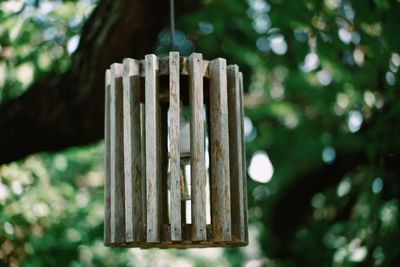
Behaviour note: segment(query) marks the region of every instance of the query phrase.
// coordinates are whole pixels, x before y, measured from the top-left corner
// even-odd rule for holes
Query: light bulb
[[[180,121],[180,141],[181,175],[181,200],[190,200],[191,196],[190,195],[190,187],[189,189],[190,181],[190,122],[186,119],[181,112]]]

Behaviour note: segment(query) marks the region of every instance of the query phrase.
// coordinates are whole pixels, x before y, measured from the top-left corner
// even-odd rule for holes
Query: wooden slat
[[[243,194],[244,201],[243,205],[244,205],[244,213],[245,235],[245,242],[248,243],[248,216],[247,212],[248,208],[247,197],[247,182],[246,161],[246,152],[245,147],[244,126],[244,100],[243,75],[241,71],[239,74],[240,98],[241,119],[240,117],[241,125],[242,149],[242,161],[243,165],[242,169],[243,173],[243,190],[244,196]]]
[[[158,94],[158,58],[154,55],[146,55],[145,60],[145,114],[146,156],[146,186],[147,208],[147,217],[146,230],[147,242],[159,242],[160,238],[159,231],[160,233],[160,221],[158,212],[159,208],[159,185],[160,163],[157,149],[158,143],[159,124],[158,111],[159,107]]]
[[[192,223],[192,241],[201,241],[207,239],[206,224],[206,196],[205,192],[206,182],[205,164],[204,143],[204,130],[203,107],[203,78],[202,71],[203,63],[201,54],[194,53],[189,58],[189,84],[190,106],[190,120],[191,163],[191,181]]]
[[[181,226],[182,222],[181,215],[181,194],[180,171],[180,94],[179,79],[180,75],[179,62],[180,57],[178,52],[169,52],[169,70],[170,74],[169,85],[170,92],[169,97],[170,106],[169,115],[170,118],[169,127],[170,155],[170,184],[171,220],[171,240],[178,241],[182,239],[182,231]]]
[[[141,241],[142,227],[143,222],[142,217],[141,175],[141,144],[140,111],[140,80],[139,65],[138,61],[131,59],[124,59],[123,64],[124,69],[123,78],[123,89],[124,141],[124,163],[125,185],[125,214],[126,236],[126,241]]]
[[[141,152],[142,174],[141,184],[142,206],[142,216],[143,224],[148,221],[147,220],[147,205],[146,200],[147,202],[146,189],[146,155],[145,142],[146,138],[145,133],[145,104],[141,102],[140,109],[140,116],[141,120],[140,124],[141,130]],[[144,88],[141,88],[141,94],[144,95],[145,93]],[[143,229],[144,231],[147,229]]]
[[[111,189],[111,242],[125,242],[125,224],[124,197],[123,150],[123,91],[122,80],[123,68],[122,64],[111,64],[111,84],[110,103],[111,101],[110,110],[110,123],[111,127],[110,134],[111,179],[110,185]]]
[[[109,244],[111,240],[110,215],[111,210],[110,209],[110,181],[111,177],[110,154],[110,103],[111,77],[111,73],[109,69],[106,70],[105,85],[105,113],[104,144],[105,147],[104,151],[104,164],[105,168],[104,179],[104,201],[105,205],[104,216],[104,243]]]
[[[231,65],[227,67],[228,81],[228,102],[229,124],[229,139],[230,161],[230,170],[231,202],[231,210],[235,212],[231,212],[232,232],[232,237],[234,241],[239,241],[244,242],[245,238],[244,198],[243,181],[243,167],[242,163],[243,157],[241,122],[240,89],[240,85],[239,74],[237,65]]]
[[[230,190],[229,149],[228,114],[227,83],[226,60],[221,58],[215,60],[210,63],[210,122],[211,130],[210,142],[211,184],[211,196],[212,208],[211,212],[214,237],[214,241],[220,242],[231,240],[231,215]]]

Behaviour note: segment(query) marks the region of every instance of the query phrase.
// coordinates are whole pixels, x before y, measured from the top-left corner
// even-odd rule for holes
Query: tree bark
[[[0,164],[18,160],[32,153],[44,151],[56,151],[72,146],[84,145],[97,141],[103,137],[104,89],[104,82],[105,70],[114,62],[121,62],[124,57],[142,58],[146,53],[151,53],[159,32],[168,20],[168,1],[149,0],[145,1],[131,0],[101,0],[83,27],[79,46],[72,59],[72,65],[69,71],[60,76],[37,82],[21,97],[0,106]],[[177,7],[182,6],[182,0]]]

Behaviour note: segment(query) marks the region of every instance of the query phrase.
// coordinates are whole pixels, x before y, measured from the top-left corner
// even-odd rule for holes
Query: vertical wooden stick
[[[244,134],[244,100],[243,75],[241,71],[239,74],[240,96],[240,100],[241,117],[240,119],[241,123],[241,127],[242,149],[242,161],[243,165],[242,169],[243,173],[243,191],[244,195],[243,196],[244,200],[243,205],[244,214],[245,234],[245,243],[248,243],[248,216],[247,211],[248,207],[247,198],[247,182],[246,161],[245,139]]]
[[[190,125],[191,172],[192,210],[192,241],[201,241],[207,239],[206,226],[206,196],[205,192],[206,180],[204,150],[204,129],[203,106],[203,81],[202,68],[203,64],[202,59],[202,54],[193,53],[189,58],[189,87],[190,109],[190,116],[191,120]]]
[[[104,226],[104,243],[109,244],[111,240],[111,231],[110,218],[111,214],[110,205],[111,205],[110,200],[110,183],[111,177],[110,154],[110,103],[111,77],[111,73],[109,69],[107,69],[106,72],[105,85],[106,83],[105,90],[105,126],[104,130],[105,150],[104,162],[105,160],[104,187],[104,199],[105,203]]]
[[[154,55],[146,55],[145,60],[145,115],[146,119],[145,123],[146,143],[146,165],[147,217],[147,228],[146,230],[147,242],[159,242],[160,238],[159,231],[160,233],[160,223],[158,211],[159,209],[159,184],[160,163],[157,149],[158,143],[159,124],[158,111],[159,106],[158,79],[158,58]]]
[[[143,224],[142,217],[141,184],[141,145],[140,112],[140,71],[139,62],[135,60],[126,58],[123,62],[124,71],[123,76],[123,93],[124,137],[124,163],[125,185],[125,212],[126,242],[141,241],[142,225]]]
[[[111,190],[111,242],[114,243],[125,242],[125,222],[124,201],[124,197],[123,152],[123,89],[122,82],[123,68],[122,64],[111,64],[111,89],[110,98],[111,102],[110,111],[110,121],[111,129],[110,133],[111,141],[110,139],[111,175],[111,180],[110,184]]]
[[[171,241],[178,241],[182,239],[182,231],[181,224],[182,226],[181,211],[181,194],[180,171],[180,97],[180,74],[179,63],[180,59],[179,52],[169,52],[169,70],[170,78],[169,82],[170,94],[169,96],[170,108],[169,137],[170,141],[170,178],[171,220]]]
[[[230,183],[231,189],[231,210],[235,211],[231,213],[232,228],[232,236],[234,241],[245,242],[245,236],[244,200],[243,167],[242,163],[243,157],[243,152],[241,123],[241,119],[240,88],[239,74],[237,65],[231,65],[227,67],[228,81],[228,101],[229,123],[229,138],[230,160],[230,175],[231,179]]]
[[[214,241],[219,242],[231,240],[231,216],[230,189],[229,150],[228,115],[227,82],[226,62],[225,59],[216,59],[210,63],[210,111],[211,133],[210,140],[211,152],[210,156],[211,170],[211,185],[212,217],[213,233]]]
[[[146,180],[146,149],[145,142],[146,144],[145,131],[145,104],[141,102],[140,112],[141,122],[140,120],[141,134],[141,158],[142,174],[141,181],[142,211],[142,220],[143,220],[142,238],[145,239],[143,235],[145,235],[145,230],[146,230],[144,226],[147,221],[147,205],[146,200],[147,202],[146,189],[147,185]],[[142,91],[141,89],[141,94],[145,95],[144,87]]]

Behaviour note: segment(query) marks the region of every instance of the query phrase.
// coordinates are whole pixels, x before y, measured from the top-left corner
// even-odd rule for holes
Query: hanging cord
[[[175,39],[175,19],[174,4],[174,0],[170,0],[170,50],[172,51],[176,50]]]

